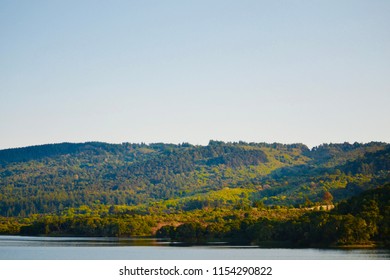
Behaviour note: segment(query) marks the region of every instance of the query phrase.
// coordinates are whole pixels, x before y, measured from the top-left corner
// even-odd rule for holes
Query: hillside
[[[105,205],[109,206],[118,205],[136,206],[141,205],[157,205],[165,211],[180,210],[186,211],[220,206],[245,207],[260,204],[268,206],[296,206],[307,207],[317,204],[332,203],[356,195],[365,190],[372,189],[389,181],[390,167],[390,144],[374,142],[366,144],[326,144],[310,149],[301,144],[231,143],[211,141],[207,146],[196,146],[186,143],[179,145],[158,143],[154,144],[111,144],[92,142],[79,144],[67,143],[36,146],[14,149],[0,150],[0,216],[13,217],[26,217],[33,214],[46,213],[59,213],[66,209],[84,206]]]
[[[199,223],[193,222],[183,223],[176,227],[169,225],[160,228],[156,235],[163,237],[169,237],[174,240],[195,243],[201,243],[216,237],[237,242],[251,244],[258,244],[262,246],[303,247],[360,246],[375,246],[390,247],[390,213],[389,209],[390,201],[390,183],[372,190],[367,190],[356,196],[340,203],[336,208],[330,211],[307,211],[299,213],[290,209],[284,215],[284,219],[268,215],[279,211],[268,211],[255,218],[251,214],[242,219],[238,218],[239,222],[233,227],[228,223],[219,226],[214,224],[205,226]],[[290,213],[295,212],[295,216]]]

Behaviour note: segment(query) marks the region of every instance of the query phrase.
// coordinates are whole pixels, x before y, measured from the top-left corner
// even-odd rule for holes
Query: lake
[[[7,260],[174,260],[178,259],[185,260],[263,260],[377,260],[390,260],[390,250],[382,249],[293,249],[260,248],[256,246],[233,246],[221,244],[215,244],[204,246],[181,246],[159,239],[124,238],[46,237],[6,236],[0,236],[0,260]]]

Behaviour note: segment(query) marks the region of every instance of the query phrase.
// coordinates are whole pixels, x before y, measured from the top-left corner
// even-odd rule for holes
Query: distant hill
[[[178,201],[183,200],[183,210],[189,207],[204,207],[238,203],[237,199],[218,197],[219,191],[226,189],[240,189],[246,203],[262,203],[266,205],[309,206],[316,204],[329,203],[350,197],[368,189],[373,189],[390,181],[390,144],[375,142],[365,144],[326,144],[310,149],[302,144],[232,143],[211,141],[207,146],[196,146],[186,143],[178,145],[161,143],[149,144],[110,144],[97,142],[52,144],[13,149],[0,150],[0,216],[26,216],[37,213],[57,213],[68,207],[90,206],[98,204],[113,205],[136,205],[174,200]],[[201,197],[202,203],[196,203],[196,197]],[[208,193],[212,194],[210,199],[206,199]]]

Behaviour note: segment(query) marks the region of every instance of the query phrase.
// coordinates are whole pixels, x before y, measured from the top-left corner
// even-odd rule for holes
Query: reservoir
[[[0,260],[178,260],[275,260],[390,260],[390,250],[384,249],[321,249],[307,248],[303,249],[269,248],[260,248],[256,246],[234,246],[223,244],[213,244],[202,246],[183,246],[179,244],[173,244],[164,240],[141,238],[113,238],[81,237],[37,237],[15,236],[0,236]]]

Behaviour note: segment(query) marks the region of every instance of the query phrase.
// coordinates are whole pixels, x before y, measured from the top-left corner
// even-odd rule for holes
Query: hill
[[[25,217],[35,214],[60,213],[68,208],[89,207],[96,205],[112,206],[117,205],[131,206],[148,205],[157,205],[165,211],[180,210],[185,211],[219,206],[246,207],[255,205],[301,207],[332,203],[354,196],[365,190],[372,189],[389,181],[390,161],[390,144],[374,142],[366,144],[325,144],[310,150],[302,144],[233,143],[211,141],[207,146],[196,146],[186,143],[178,145],[161,143],[149,144],[112,144],[93,142],[76,144],[72,143],[53,144],[13,149],[0,150],[0,215],[8,217]]]

